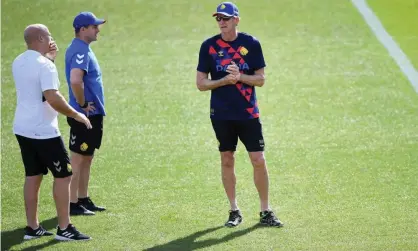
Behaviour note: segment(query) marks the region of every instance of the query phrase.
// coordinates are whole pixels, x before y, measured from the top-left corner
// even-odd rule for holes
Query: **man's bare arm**
[[[265,81],[264,67],[260,69],[256,70],[254,75],[252,75],[240,74],[240,79],[239,81],[248,85],[254,86],[261,87],[264,85]]]
[[[82,123],[85,124],[88,129],[89,129],[93,128],[88,118],[83,114],[78,112],[73,108],[69,105],[65,99],[59,91],[54,89],[44,90],[43,94],[46,100],[54,110],[68,117],[69,117],[73,118]]]
[[[62,95],[59,91],[54,89],[50,89],[43,92],[43,94],[45,98],[52,108],[58,112],[68,117],[70,117],[74,118],[77,114],[78,113],[75,109],[70,106]]]
[[[196,78],[196,82],[197,88],[201,91],[206,91],[216,89],[216,88],[230,84],[234,84],[238,81],[237,80],[232,74],[229,74],[223,78],[218,80],[212,80],[208,79],[208,73],[201,72],[197,71]]]
[[[84,81],[83,83],[84,70],[76,68],[72,68],[70,74],[70,82],[73,94],[76,99],[77,103],[81,106],[85,105],[84,88]]]

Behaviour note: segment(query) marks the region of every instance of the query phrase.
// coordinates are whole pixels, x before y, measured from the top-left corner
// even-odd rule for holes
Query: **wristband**
[[[82,105],[78,105],[82,108],[87,108],[88,106],[88,102],[85,101],[83,105],[81,106]]]

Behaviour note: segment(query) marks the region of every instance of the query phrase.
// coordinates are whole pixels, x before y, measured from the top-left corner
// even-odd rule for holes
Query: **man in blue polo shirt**
[[[103,117],[106,115],[104,105],[104,93],[102,79],[102,73],[97,59],[89,44],[97,40],[97,36],[100,31],[99,26],[105,23],[105,19],[98,19],[92,12],[80,12],[75,18],[73,22],[73,27],[75,31],[75,37],[67,49],[65,56],[65,69],[67,81],[69,88],[69,103],[76,110],[85,114],[91,122],[93,129],[88,130],[77,121],[68,117],[67,121],[70,126],[69,148],[71,152],[71,156],[70,160],[73,170],[73,175],[71,184],[70,211],[70,215],[94,215],[94,211],[105,211],[104,207],[96,206],[89,197],[88,190],[88,185],[90,177],[90,171],[95,149],[99,149],[101,144],[103,131]]]
[[[220,33],[204,41],[200,49],[196,80],[197,88],[202,91],[211,90],[210,117],[215,134],[218,141],[221,160],[222,179],[225,191],[230,203],[229,217],[224,226],[234,227],[242,222],[242,215],[237,204],[235,188],[236,184],[234,154],[239,138],[246,147],[254,169],[254,182],[259,194],[260,202],[260,223],[265,225],[279,227],[283,226],[282,222],[276,217],[269,205],[268,193],[269,178],[264,153],[264,141],[255,89],[256,86],[260,87],[264,85],[264,69],[266,65],[264,59],[260,43],[256,38],[246,33],[238,32],[237,27],[240,20],[238,8],[232,2],[226,2],[219,4],[214,15],[220,29]]]

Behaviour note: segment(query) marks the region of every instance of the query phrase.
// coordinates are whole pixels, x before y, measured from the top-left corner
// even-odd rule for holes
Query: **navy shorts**
[[[34,176],[42,174],[45,175],[48,173],[48,168],[55,178],[64,178],[72,175],[72,171],[67,151],[61,137],[57,137],[48,139],[34,139],[16,135],[17,140],[21,150],[21,154],[25,169],[25,176]]]
[[[232,151],[236,151],[237,144],[239,138],[246,148],[247,152],[253,152],[264,151],[265,145],[262,130],[262,125],[259,118],[254,119],[242,120],[219,120],[211,119],[212,125],[218,141],[219,147],[219,152]]]

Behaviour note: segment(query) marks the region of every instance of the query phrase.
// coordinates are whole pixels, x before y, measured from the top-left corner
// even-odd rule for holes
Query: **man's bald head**
[[[42,24],[32,24],[28,26],[27,26],[24,32],[24,38],[27,45],[31,44],[39,39],[40,36],[44,37],[50,35],[50,33],[47,27],[48,26],[46,26]]]
[[[49,48],[51,40],[51,35],[46,25],[40,24],[32,24],[28,26],[27,26],[24,32],[24,39],[27,45],[28,49],[37,51],[44,55],[50,50]]]

